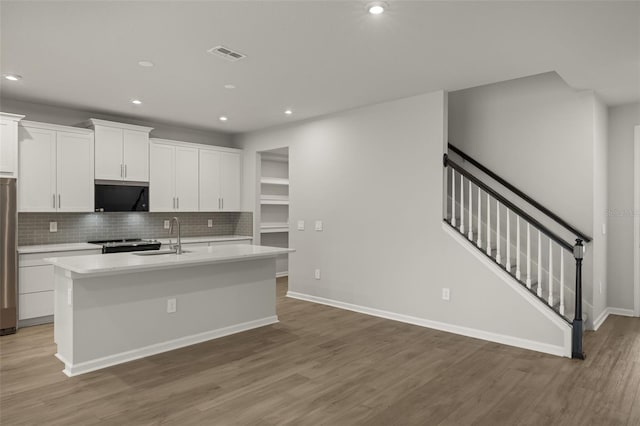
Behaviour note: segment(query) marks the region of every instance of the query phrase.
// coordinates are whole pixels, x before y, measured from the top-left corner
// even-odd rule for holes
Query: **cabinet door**
[[[58,212],[94,212],[94,172],[93,161],[94,155],[92,134],[84,134],[61,132],[57,132],[57,174]]]
[[[19,166],[18,189],[18,209],[22,212],[51,212],[56,211],[57,202],[56,183],[56,131],[23,127],[19,127]]]
[[[199,176],[198,169],[198,149],[177,146],[175,149],[175,178],[176,210],[180,211],[191,212],[198,211],[199,207],[198,199],[199,193],[199,189],[198,180]]]
[[[6,120],[2,119],[0,122],[0,176],[3,177],[17,178],[17,152],[18,148],[17,143],[17,122],[13,120]]]
[[[217,211],[221,210],[220,177],[220,152],[211,150],[200,150],[199,155],[199,211]]]
[[[124,130],[123,133],[124,171],[124,180],[145,182],[149,182],[149,136],[148,132],[129,130]]]
[[[149,193],[150,211],[160,212],[167,211],[175,211],[175,163],[174,159],[175,155],[175,147],[168,145],[151,143],[150,148]]]
[[[95,179],[112,180],[122,180],[124,172],[123,163],[123,130],[117,128],[101,126],[95,126]]]
[[[221,157],[220,168],[221,172],[220,176],[222,207],[222,211],[240,211],[241,165],[241,155],[238,153],[221,152]]]

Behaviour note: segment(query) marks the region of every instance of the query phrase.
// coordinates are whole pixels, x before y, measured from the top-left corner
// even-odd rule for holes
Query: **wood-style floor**
[[[286,298],[286,280],[278,283],[278,324],[71,378],[62,375],[62,364],[55,359],[51,325],[21,329],[17,335],[0,338],[0,424],[5,425],[136,425],[159,424],[192,425],[513,425],[640,425],[640,318],[610,317],[597,333],[587,333],[584,344],[589,359],[583,362],[555,357]]]

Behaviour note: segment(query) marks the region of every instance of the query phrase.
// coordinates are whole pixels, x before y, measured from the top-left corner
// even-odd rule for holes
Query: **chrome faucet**
[[[177,224],[177,245],[170,247],[175,250],[178,255],[182,254],[181,238],[180,223],[178,217],[173,217],[170,222],[169,235],[173,234],[174,222]]]

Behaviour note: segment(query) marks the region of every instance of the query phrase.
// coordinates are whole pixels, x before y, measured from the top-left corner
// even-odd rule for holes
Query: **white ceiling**
[[[292,1],[112,2],[75,1],[67,2],[1,2],[1,73],[17,73],[24,77],[18,84],[2,80],[2,97],[47,103],[230,132],[248,131],[383,101],[440,89],[449,91],[556,70],[575,89],[593,89],[610,105],[640,100],[640,2],[553,2],[549,1],[469,2],[390,1],[389,11],[379,17],[367,14],[364,1],[297,1]],[[205,52],[215,45],[224,45],[247,55],[246,59],[232,63]],[[141,60],[150,60],[157,66],[143,69],[137,63]],[[132,106],[129,100],[140,97],[144,105]],[[228,82],[238,86],[233,91],[222,87]],[[217,120],[220,114],[230,117],[226,124]],[[282,114],[287,107],[294,110],[292,117]]]

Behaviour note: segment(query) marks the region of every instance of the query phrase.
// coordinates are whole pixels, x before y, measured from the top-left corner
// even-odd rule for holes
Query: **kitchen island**
[[[117,364],[278,322],[275,307],[275,294],[276,256],[293,250],[279,248],[249,245],[227,245],[196,248],[182,254],[121,253],[63,257],[46,259],[55,267],[54,339],[57,345],[57,356],[65,365],[64,373],[73,376]]]

